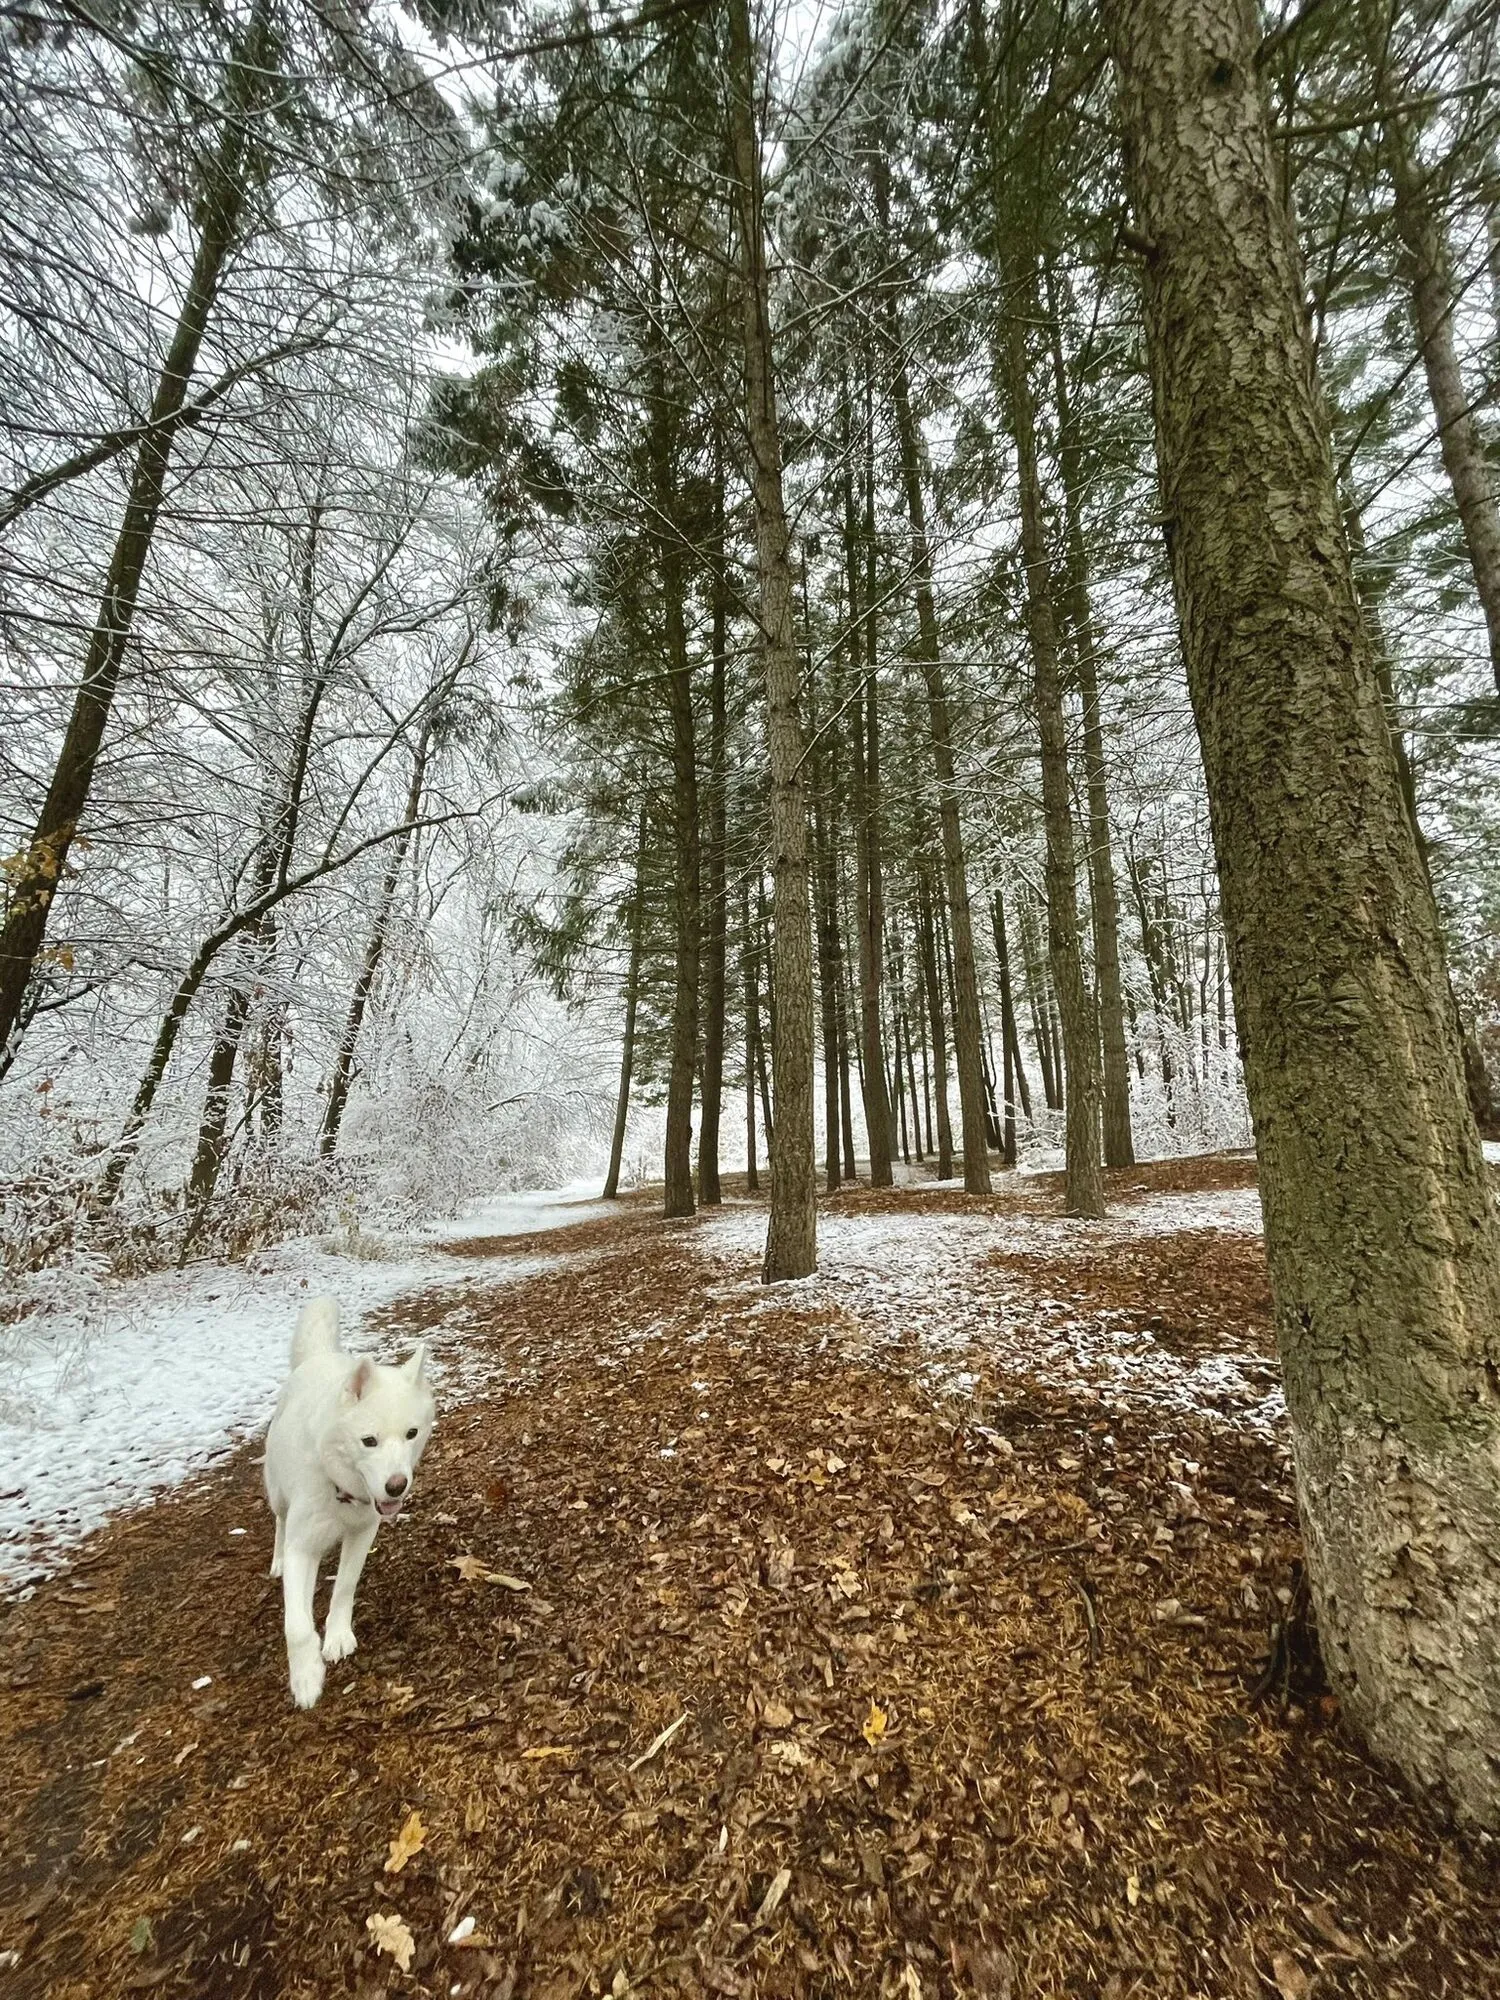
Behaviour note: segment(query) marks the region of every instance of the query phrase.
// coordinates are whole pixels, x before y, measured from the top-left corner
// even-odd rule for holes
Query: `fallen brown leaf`
[[[366,1929],[370,1933],[375,1949],[390,1956],[402,1972],[410,1971],[414,1950],[414,1939],[411,1931],[398,1914],[370,1914],[366,1919]]]
[[[1287,1952],[1279,1951],[1273,1954],[1271,1962],[1272,1974],[1282,2000],[1307,2000],[1312,1991],[1312,1982],[1296,1960]]]
[[[411,1858],[423,1848],[426,1838],[426,1830],[418,1812],[411,1811],[398,1834],[390,1843],[388,1858],[384,1865],[384,1871],[392,1874],[401,1872]]]

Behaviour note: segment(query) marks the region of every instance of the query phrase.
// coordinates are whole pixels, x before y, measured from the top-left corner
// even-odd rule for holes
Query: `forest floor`
[[[360,1647],[309,1714],[290,1708],[256,1446],[102,1530],[0,1622],[0,1995],[329,2000],[567,2000],[597,1994],[1259,2000],[1500,1993],[1500,1878],[1492,1848],[1452,1840],[1362,1758],[1296,1643],[1271,1664],[1273,1627],[1295,1586],[1298,1547],[1249,1160],[1162,1161],[1112,1178],[1108,1224],[1064,1224],[1056,1179],[1011,1176],[990,1202],[938,1188],[846,1192],[825,1204],[822,1277],[768,1291],[756,1282],[763,1214],[744,1200],[694,1222],[664,1224],[640,1201],[550,1235],[453,1241],[475,1276],[415,1290],[372,1316],[384,1349],[420,1331],[463,1358],[405,1519],[378,1539],[355,1613]],[[548,1267],[503,1283],[496,1260],[556,1252]]]

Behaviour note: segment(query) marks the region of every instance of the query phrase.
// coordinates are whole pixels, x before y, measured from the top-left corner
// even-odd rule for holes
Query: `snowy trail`
[[[116,1283],[97,1282],[83,1304],[61,1300],[0,1333],[0,1592],[13,1593],[48,1572],[68,1550],[113,1517],[205,1468],[266,1423],[283,1378],[295,1312],[305,1299],[329,1291],[343,1307],[346,1341],[358,1348],[363,1317],[416,1288],[516,1282],[556,1265],[559,1254],[455,1260],[441,1250],[445,1242],[490,1238],[518,1239],[609,1215],[611,1206],[589,1199],[591,1185],[496,1197],[461,1223],[431,1226],[377,1259],[342,1254],[313,1239],[287,1242],[240,1265],[205,1264]]]
[[[284,1244],[239,1266],[207,1264],[118,1283],[99,1283],[80,1300],[77,1289],[0,1334],[0,1592],[24,1589],[106,1521],[199,1472],[265,1425],[284,1374],[291,1329],[299,1303],[326,1290],[340,1299],[350,1346],[362,1346],[363,1322],[415,1293],[451,1288],[456,1310],[430,1326],[437,1369],[461,1400],[485,1381],[471,1366],[462,1293],[523,1281],[586,1252],[548,1245],[535,1254],[486,1247],[619,1215],[618,1207],[593,1198],[592,1185],[498,1196],[460,1223],[436,1224],[387,1246],[389,1255],[355,1256],[310,1239]],[[877,1344],[917,1337],[924,1377],[959,1388],[977,1361],[1016,1377],[1070,1384],[1110,1406],[1118,1399],[1182,1413],[1230,1413],[1230,1421],[1268,1433],[1282,1414],[1270,1372],[1226,1324],[1222,1350],[1184,1361],[1132,1328],[1130,1316],[1080,1309],[1070,1296],[1065,1260],[1189,1231],[1260,1232],[1260,1207],[1253,1189],[1155,1194],[1118,1204],[1103,1224],[1078,1223],[1020,1206],[996,1213],[825,1211],[820,1215],[820,1275],[805,1282]],[[710,1262],[757,1265],[766,1222],[763,1206],[733,1202],[696,1226],[694,1245]],[[776,1295],[745,1279],[744,1311],[774,1310]],[[1037,1259],[1034,1274],[992,1269],[992,1252]]]

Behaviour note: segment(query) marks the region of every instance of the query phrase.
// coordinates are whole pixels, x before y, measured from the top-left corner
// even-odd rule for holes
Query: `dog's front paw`
[[[314,1639],[293,1651],[289,1648],[289,1681],[293,1699],[298,1708],[309,1709],[318,1702],[323,1689],[325,1674],[323,1662]]]
[[[353,1655],[358,1645],[351,1624],[336,1628],[331,1625],[325,1630],[322,1646],[322,1657],[325,1662],[334,1663]]]

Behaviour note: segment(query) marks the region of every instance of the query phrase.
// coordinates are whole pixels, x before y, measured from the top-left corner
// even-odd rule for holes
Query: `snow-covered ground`
[[[618,1204],[600,1200],[597,1195],[597,1180],[590,1179],[552,1190],[529,1190],[497,1195],[478,1205],[466,1219],[432,1224],[418,1234],[429,1241],[455,1241],[502,1237],[522,1237],[620,1213]]]
[[[301,1301],[327,1291],[340,1299],[348,1345],[361,1346],[361,1318],[411,1289],[515,1281],[549,1267],[556,1257],[452,1258],[437,1246],[454,1238],[521,1237],[609,1213],[590,1186],[498,1197],[461,1223],[434,1226],[413,1240],[387,1245],[361,1238],[358,1254],[342,1254],[325,1240],[287,1242],[240,1265],[203,1264],[117,1283],[76,1284],[13,1327],[0,1329],[0,1590],[13,1591],[54,1565],[60,1555],[116,1514],[208,1465],[267,1421],[284,1375],[292,1326]],[[435,1360],[441,1377],[445,1335],[437,1329]]]
[[[0,1590],[20,1590],[106,1520],[208,1465],[266,1423],[284,1373],[291,1329],[299,1303],[326,1290],[341,1299],[350,1345],[361,1346],[361,1319],[412,1290],[452,1286],[455,1306],[431,1329],[437,1367],[455,1383],[478,1385],[465,1356],[466,1288],[524,1279],[556,1265],[560,1254],[450,1257],[443,1242],[521,1238],[618,1213],[587,1185],[495,1197],[459,1223],[436,1224],[398,1243],[288,1242],[239,1266],[204,1264],[124,1282],[81,1281],[77,1272],[29,1318],[0,1332]],[[1068,1296],[1066,1256],[1187,1229],[1258,1233],[1261,1209],[1253,1189],[1195,1194],[1153,1194],[1117,1204],[1100,1224],[1027,1212],[933,1214],[831,1209],[820,1216],[818,1276],[793,1289],[837,1309],[829,1339],[917,1344],[919,1367],[935,1386],[962,1390],[980,1365],[998,1380],[1049,1382],[1098,1399],[1105,1410],[1131,1405],[1271,1430],[1283,1414],[1273,1371],[1236,1326],[1225,1326],[1222,1352],[1183,1359],[1137,1329],[1133,1315],[1088,1309]],[[726,1275],[716,1296],[734,1298],[749,1323],[787,1294],[758,1284],[765,1209],[734,1201],[704,1217],[689,1239]],[[993,1252],[1034,1253],[1039,1261],[1031,1275],[988,1263]]]
[[[776,1308],[789,1294],[830,1307],[838,1315],[826,1337],[837,1344],[916,1344],[919,1370],[937,1389],[971,1389],[983,1368],[1002,1397],[1007,1384],[1041,1383],[1098,1400],[1103,1409],[1142,1409],[1273,1432],[1285,1414],[1274,1366],[1258,1354],[1244,1327],[1225,1325],[1222,1352],[1183,1358],[1138,1329],[1137,1314],[1085,1308],[1068,1295],[1066,1256],[1180,1231],[1214,1228],[1255,1235],[1262,1225],[1254,1189],[1201,1194],[1159,1195],[1116,1206],[1104,1222],[1091,1223],[1025,1212],[927,1214],[853,1209],[819,1216],[819,1274],[769,1291],[748,1273],[715,1289],[716,1298],[741,1302],[747,1316]],[[742,1272],[747,1257],[757,1262],[764,1237],[764,1212],[733,1204],[705,1221],[692,1240],[713,1260]],[[986,1264],[995,1252],[1037,1256],[1032,1273]]]

